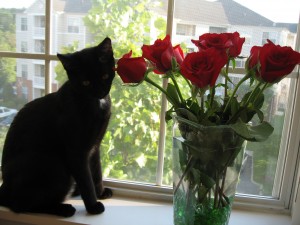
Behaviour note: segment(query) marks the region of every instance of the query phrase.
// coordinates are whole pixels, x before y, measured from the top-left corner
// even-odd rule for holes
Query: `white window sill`
[[[106,207],[106,211],[100,215],[88,215],[85,210],[82,200],[78,199],[74,199],[67,201],[74,205],[77,209],[76,213],[72,218],[62,219],[56,217],[43,215],[15,214],[4,208],[0,208],[0,224],[3,225],[52,225],[69,225],[73,224],[106,225],[173,225],[173,210],[171,204],[157,201],[142,200],[119,197],[114,197],[114,198],[102,201]],[[289,215],[266,213],[241,210],[233,210],[229,224],[230,225],[279,225],[291,225],[291,218]]]

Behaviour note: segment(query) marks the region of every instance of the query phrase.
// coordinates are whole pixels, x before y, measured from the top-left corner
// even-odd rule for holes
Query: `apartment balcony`
[[[34,76],[33,82],[33,86],[34,88],[45,89],[45,77],[38,76]]]
[[[38,39],[45,39],[45,28],[43,27],[34,27],[33,32],[33,38]]]

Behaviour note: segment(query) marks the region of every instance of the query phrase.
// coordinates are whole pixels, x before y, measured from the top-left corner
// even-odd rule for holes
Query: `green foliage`
[[[155,182],[155,174],[157,162],[157,152],[159,133],[159,115],[161,100],[161,94],[155,89],[146,85],[141,86],[133,89],[128,87],[122,86],[120,78],[118,76],[114,81],[111,94],[113,104],[112,115],[108,130],[101,146],[101,158],[104,170],[104,175],[109,177],[150,182]]]
[[[136,1],[126,0],[116,0],[100,1],[94,0],[92,8],[84,19],[84,22],[91,34],[93,34],[95,42],[94,44],[99,42],[108,36],[112,39],[115,45],[114,48],[114,54],[116,58],[118,58],[132,49],[134,54],[141,52],[136,46],[141,43],[150,43],[150,20],[155,17],[149,9],[154,4],[149,0],[140,0]],[[155,23],[155,27],[158,29],[160,34],[165,30],[165,20],[161,18],[156,18],[158,19]]]

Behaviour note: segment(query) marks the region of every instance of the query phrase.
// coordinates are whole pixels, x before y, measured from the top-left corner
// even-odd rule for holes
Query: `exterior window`
[[[21,52],[28,52],[28,46],[27,42],[23,41],[21,43]]]
[[[21,72],[22,78],[27,79],[28,73],[28,65],[24,64],[22,65],[21,66]]]
[[[45,41],[43,40],[35,40],[35,47],[34,45],[35,52],[39,53],[43,53],[45,50]]]
[[[209,33],[222,33],[227,32],[227,29],[223,27],[218,27],[210,26],[209,29]]]
[[[185,24],[177,24],[176,33],[178,35],[191,36],[195,36],[195,31],[196,27],[195,25]]]
[[[22,87],[22,97],[25,99],[29,98],[28,97],[28,87]]]
[[[68,21],[68,33],[79,33],[79,28],[80,20],[77,18],[69,18]]]
[[[262,35],[262,45],[266,43],[267,43],[267,41],[268,39],[274,43],[275,45],[277,42],[276,33],[274,32],[263,32]]]
[[[27,31],[28,28],[27,25],[28,27],[27,22],[27,18],[21,18],[21,31]]]
[[[44,28],[45,26],[45,16],[36,16],[35,19],[35,27],[37,27]]]
[[[44,76],[45,72],[45,66],[43,65],[36,64],[35,67],[35,76],[40,77],[44,77],[45,75]]]

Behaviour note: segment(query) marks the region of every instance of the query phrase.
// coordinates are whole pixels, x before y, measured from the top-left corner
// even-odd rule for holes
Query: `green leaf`
[[[177,92],[175,87],[172,83],[168,83],[168,85],[166,91],[171,98],[171,100],[167,95],[168,100],[173,104],[171,105],[180,105],[180,100]]]
[[[260,124],[256,126],[250,126],[246,124],[240,120],[239,120],[234,124],[230,124],[229,126],[240,136],[249,141],[256,142],[260,142],[266,140],[272,133],[274,129],[268,122],[265,122],[265,121]]]
[[[233,97],[230,103],[231,115],[234,115],[239,109],[239,104],[236,98],[237,97]]]
[[[172,71],[175,71],[177,68],[177,62],[175,57],[172,57],[171,63],[172,67]]]
[[[262,121],[263,123],[264,117],[264,115],[262,111],[258,109],[255,110],[255,111],[261,123]]]
[[[175,110],[177,115],[184,118],[197,123],[198,121],[196,116],[190,111],[184,108],[179,108]]]
[[[264,94],[260,94],[262,95],[259,95],[255,101],[254,103],[253,101],[253,107],[258,110],[259,109],[263,106],[264,100]]]

